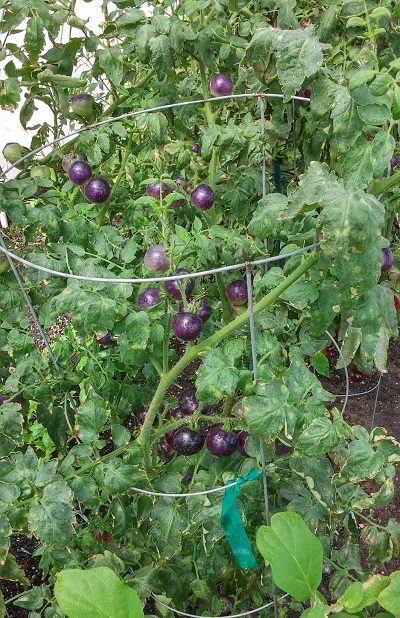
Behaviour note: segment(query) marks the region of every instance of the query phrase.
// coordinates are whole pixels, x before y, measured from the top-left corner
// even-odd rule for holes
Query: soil
[[[391,343],[389,352],[388,367],[388,373],[383,375],[380,380],[376,377],[356,384],[350,383],[350,395],[344,411],[344,419],[351,425],[360,424],[370,431],[372,426],[382,426],[400,442],[400,338]],[[39,558],[31,556],[37,544],[34,539],[21,535],[12,537],[11,550],[20,565],[33,586],[43,584],[38,566]],[[400,521],[400,466],[398,466],[395,484],[395,492],[394,499],[387,507],[380,509],[376,512],[378,523],[386,524],[390,517]],[[331,392],[337,395],[344,395],[346,387],[343,370],[334,370],[336,358],[330,356],[331,373],[329,380],[322,379],[325,388]],[[23,591],[24,587],[18,583],[1,580],[0,587],[6,600]],[[6,616],[10,618],[27,618],[29,614],[28,610],[8,605]],[[381,572],[388,574],[396,570],[400,570],[400,556],[382,566]],[[345,399],[338,396],[334,404],[341,410]],[[186,386],[183,379],[182,388]],[[367,552],[367,547],[363,548]]]

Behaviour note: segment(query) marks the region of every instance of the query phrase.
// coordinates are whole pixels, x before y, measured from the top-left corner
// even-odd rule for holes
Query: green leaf
[[[389,73],[384,73],[377,76],[375,80],[370,84],[369,89],[370,93],[375,96],[380,96],[387,93],[389,89],[394,83],[393,77]]]
[[[153,523],[150,532],[157,546],[163,548],[163,554],[167,559],[172,557],[177,551],[181,543],[182,534],[188,524],[188,518],[186,505],[180,503],[174,499],[159,499],[153,507],[151,511],[151,519]]]
[[[55,598],[63,612],[70,618],[115,618],[130,618],[134,616],[138,618],[143,618],[144,614],[140,600],[136,592],[119,578],[117,574],[108,567],[104,566],[86,570],[76,569],[67,569],[58,573],[54,589]]]
[[[61,481],[55,481],[44,488],[40,502],[36,501],[32,501],[28,516],[29,528],[38,538],[42,543],[51,545],[58,549],[65,548],[71,540],[73,533],[73,525],[75,518],[72,507],[72,493],[69,487]]]
[[[355,582],[349,586],[338,602],[344,609],[351,610],[356,607],[360,605],[363,599],[364,595],[364,591],[363,586],[361,582]]]
[[[50,593],[50,588],[47,586],[36,586],[26,591],[13,602],[16,606],[25,608],[31,610],[41,609],[43,605],[49,597]]]
[[[277,433],[283,429],[286,418],[286,414],[297,413],[295,408],[287,403],[289,392],[288,388],[284,385],[276,381],[272,381],[263,385],[262,396],[258,395],[251,397],[243,398],[243,404],[245,413],[243,420],[252,435],[258,437],[264,437],[266,441],[270,441]]]
[[[248,226],[249,232],[253,235],[260,239],[264,239],[271,235],[276,236],[281,231],[283,223],[280,219],[280,216],[284,211],[288,204],[288,198],[282,194],[278,193],[273,193],[260,200],[256,210]]]
[[[103,399],[97,396],[93,396],[80,406],[78,413],[78,433],[79,437],[84,443],[88,443],[90,444],[98,439],[99,433],[102,429],[106,421],[107,416],[106,411],[106,405]]]
[[[343,188],[339,187],[328,191],[325,197],[325,205],[321,214],[321,221],[323,225],[324,239],[321,247],[329,257],[340,257],[349,253],[362,253],[368,250],[378,240],[384,221],[384,209],[381,203],[371,195],[365,193],[361,190],[347,191]]]
[[[378,595],[377,600],[380,605],[386,610],[395,616],[400,616],[400,572],[396,571],[389,576],[390,582],[388,586]]]
[[[296,512],[283,512],[274,514],[271,519],[271,526],[261,526],[257,532],[256,539],[257,545],[266,562],[271,565],[274,580],[277,586],[301,602],[308,600],[320,584],[322,577],[323,548],[321,543],[317,537],[313,535],[301,517]]]
[[[340,441],[334,429],[332,422],[327,418],[317,418],[312,421],[308,428],[301,433],[295,445],[296,452],[312,457],[331,451],[334,446]]]
[[[392,102],[392,115],[394,120],[400,120],[400,87],[396,84],[394,88],[394,90]]]
[[[352,482],[358,482],[363,480],[366,478],[374,478],[380,471],[385,463],[383,454],[380,452],[376,452],[370,444],[363,440],[356,440],[351,442],[349,448],[349,455],[344,466],[342,468],[342,474]]]
[[[162,76],[164,71],[166,70],[171,60],[170,47],[169,42],[169,38],[164,33],[156,37],[151,37],[148,42],[149,47],[151,52],[152,60],[156,69],[158,76]]]
[[[372,142],[365,139],[365,136],[361,136],[349,150],[344,159],[343,164],[343,178],[346,189],[347,188],[361,189],[366,188],[373,177],[373,171],[371,158],[372,146]]]
[[[30,581],[25,575],[23,570],[17,563],[15,557],[12,553],[8,553],[5,561],[2,565],[0,561],[0,579],[4,579],[13,581],[17,581],[21,583],[26,586],[30,586]]]
[[[133,350],[145,350],[150,336],[151,328],[150,319],[144,310],[140,312],[133,312],[126,318],[125,325],[124,334],[126,337],[130,347]]]
[[[369,104],[358,107],[358,113],[362,121],[367,124],[372,125],[382,125],[389,121],[390,117],[390,109],[385,105]]]
[[[115,86],[119,86],[123,77],[123,61],[122,54],[118,46],[111,46],[111,47],[97,50],[97,56],[100,67],[103,68],[108,78]]]
[[[0,515],[0,567],[3,565],[6,559],[10,545],[10,536],[12,532],[9,521],[4,515]]]
[[[196,387],[199,399],[207,403],[212,404],[216,403],[220,400],[234,393],[240,377],[239,371],[234,365],[233,360],[220,349],[214,349],[206,353],[198,371],[198,375],[196,381]]]
[[[1,437],[0,444],[0,457],[4,457],[14,451],[18,447],[23,445],[23,418],[20,412],[20,405],[12,402],[3,404],[0,408],[0,433]]]
[[[396,144],[394,137],[389,132],[382,130],[376,134],[372,143],[372,151],[371,156],[372,160],[373,172],[374,177],[376,178],[387,172]]]
[[[38,59],[39,54],[42,50],[44,46],[45,41],[43,20],[39,16],[34,14],[29,18],[26,26],[25,33],[24,41],[26,50],[32,60],[35,61]]]
[[[333,134],[340,151],[346,153],[350,147],[354,144],[361,133],[363,127],[363,123],[358,113],[358,107],[350,95],[348,89],[343,86],[337,86],[335,92],[332,104],[332,108],[331,115],[333,123]]]

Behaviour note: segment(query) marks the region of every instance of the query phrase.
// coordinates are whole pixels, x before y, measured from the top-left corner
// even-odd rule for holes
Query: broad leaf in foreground
[[[76,569],[68,569],[58,573],[54,589],[56,599],[63,612],[67,614],[69,618],[116,618],[143,618],[143,611],[140,600],[136,592],[122,581],[114,571],[107,567],[98,567],[86,570]]]
[[[319,586],[322,576],[323,549],[320,540],[312,533],[299,515],[294,512],[283,512],[272,515],[270,526],[261,526],[258,531],[256,537],[257,546],[265,559],[271,566],[274,580],[277,586],[301,602],[308,600],[312,594]]]

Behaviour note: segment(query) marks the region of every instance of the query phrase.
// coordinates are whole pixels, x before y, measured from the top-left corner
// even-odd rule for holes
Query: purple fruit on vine
[[[89,181],[92,176],[92,169],[90,165],[85,161],[77,160],[70,164],[67,173],[69,178],[74,184],[79,185],[83,184]]]
[[[191,148],[191,152],[196,153],[194,154],[199,154],[200,152],[200,145],[198,143],[194,143]]]
[[[147,195],[156,199],[160,199],[160,190],[161,192],[161,197],[164,198],[174,189],[165,183],[162,183],[158,181],[150,183],[146,186],[146,193]]]
[[[164,438],[166,442],[171,450],[175,450],[175,448],[173,442],[173,438],[175,434],[176,430],[177,429],[175,429],[168,431],[164,436]]]
[[[157,288],[153,287],[149,287],[142,291],[138,296],[138,308],[142,311],[147,311],[151,307],[156,305],[161,302],[160,292]]]
[[[210,81],[209,88],[212,93],[217,96],[226,96],[231,94],[233,89],[233,83],[229,76],[225,74],[221,73],[213,76]]]
[[[149,248],[146,252],[144,256],[144,264],[145,268],[151,272],[156,273],[163,273],[167,271],[170,266],[170,262],[168,258],[165,253],[165,248],[163,244],[158,244]]]
[[[92,177],[83,188],[83,192],[86,197],[90,202],[98,204],[104,203],[109,197],[111,192],[111,188],[107,180],[103,178],[99,177]]]
[[[182,427],[177,430],[174,436],[174,445],[177,452],[184,455],[191,455],[195,454],[200,451],[204,444],[204,437],[198,432],[187,427]]]
[[[206,447],[212,454],[219,457],[228,456],[235,452],[237,445],[237,435],[233,432],[227,432],[221,426],[216,426],[211,429],[206,438]]]
[[[220,617],[230,616],[232,612],[233,604],[231,597],[220,593],[215,595],[218,600],[221,607],[220,613],[217,615]],[[213,603],[211,598],[208,604],[208,610],[213,613]]]
[[[382,257],[381,274],[386,274],[390,269],[393,265],[394,260],[393,255],[393,254],[390,248],[382,248]]]
[[[191,313],[182,312],[184,313],[178,313],[174,318],[172,322],[172,329],[176,337],[184,341],[192,341],[198,338],[201,333],[203,323],[199,317]]]
[[[170,448],[166,440],[164,435],[164,437],[162,437],[158,440],[157,451],[158,456],[162,461],[167,462],[171,461],[174,455],[174,450]]]
[[[89,120],[92,118],[94,111],[94,100],[93,96],[87,93],[80,93],[75,95],[71,98],[70,103],[72,109],[75,114],[82,117],[87,120]]]
[[[185,485],[189,485],[191,482],[193,478],[193,471],[189,468],[183,475],[181,481],[181,483]]]
[[[187,416],[178,406],[177,408],[173,408],[175,409],[171,411],[170,416],[171,420],[179,420],[185,418],[185,416]]]
[[[146,408],[142,406],[137,410],[136,415],[138,421],[140,425],[143,425],[147,414],[147,410]]]
[[[242,430],[237,433],[237,451],[242,455],[247,458],[248,454],[246,451],[245,445],[247,440],[250,436],[249,432]]]
[[[215,196],[212,188],[205,184],[200,184],[192,190],[190,199],[193,206],[197,209],[203,211],[210,209],[214,203],[215,199]]]
[[[182,197],[181,193],[176,189],[174,187],[171,192],[171,194],[173,198],[169,206],[170,207],[175,209],[180,207],[184,205],[186,203],[186,199]],[[176,194],[176,197],[173,196]]]
[[[390,167],[393,168],[397,166],[398,162],[398,157],[395,155],[394,154],[391,158],[390,163]]]
[[[181,290],[177,282],[178,280],[180,284],[185,286],[184,289],[186,298],[190,297],[193,291],[195,284],[194,278],[179,278],[176,280],[171,280],[165,281],[164,286],[165,292],[172,298],[176,300],[182,300],[182,295]],[[178,269],[175,271],[175,275],[189,274],[186,269]]]
[[[203,297],[200,303],[197,307],[196,314],[202,321],[204,323],[211,317],[212,309],[207,298],[208,297]],[[192,298],[187,301],[190,309],[192,308],[196,308],[196,303]],[[179,312],[184,312],[185,310],[184,304],[180,302],[179,308]]]
[[[98,337],[97,338],[97,334],[93,335],[93,339],[98,343],[104,347],[108,347],[116,345],[116,340],[112,338],[112,336],[110,330],[108,330],[106,334],[104,336]]]
[[[8,398],[3,395],[0,395],[0,406],[7,402],[7,400]]]
[[[188,387],[180,394],[179,399],[179,406],[181,410],[185,416],[192,415],[198,408],[198,402],[196,396],[196,391],[195,387]]]
[[[175,181],[175,183],[179,185],[184,189],[186,189],[187,185],[187,182],[182,178],[176,178]]]
[[[198,124],[196,122],[193,127],[193,131],[194,135],[196,135],[200,132],[200,128]]]
[[[227,298],[233,306],[240,306],[245,304],[248,300],[248,292],[247,283],[242,280],[234,280],[227,284],[225,291]]]

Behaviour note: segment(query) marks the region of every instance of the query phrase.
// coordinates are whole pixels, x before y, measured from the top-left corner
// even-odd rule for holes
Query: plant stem
[[[172,314],[168,312],[167,317],[167,322],[165,328],[163,340],[163,372],[165,375],[168,371],[168,367],[169,363],[168,364],[169,341],[169,336],[171,328],[172,318]]]
[[[205,68],[204,62],[200,58],[196,57],[199,67],[202,86],[204,100],[209,97],[208,85]],[[214,116],[212,112],[211,105],[207,100],[204,105],[205,107],[205,112],[206,116],[209,126],[212,126],[214,123]]]
[[[230,310],[228,301],[225,292],[225,286],[222,273],[216,273],[216,279],[220,298],[222,305],[222,313],[223,321],[227,324],[232,321],[232,316]]]
[[[186,349],[185,353],[177,363],[172,367],[170,371],[162,376],[149,407],[142,429],[141,433],[138,439],[138,443],[143,445],[144,453],[144,468],[149,480],[152,475],[151,460],[151,436],[152,426],[157,414],[158,410],[169,387],[177,378],[190,362],[203,353],[215,347],[225,338],[230,335],[238,328],[244,325],[249,319],[249,309],[247,311],[198,344]],[[302,264],[291,273],[273,290],[253,306],[253,313],[256,315],[267,308],[276,301],[283,292],[307,272],[317,261],[319,253],[315,252],[307,257]]]

